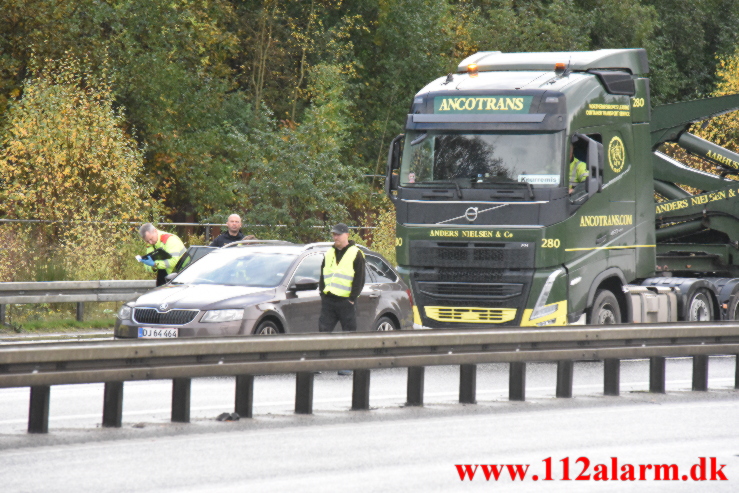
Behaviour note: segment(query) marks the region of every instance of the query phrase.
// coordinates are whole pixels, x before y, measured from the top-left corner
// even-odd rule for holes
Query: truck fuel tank
[[[678,305],[677,288],[671,287],[626,285],[623,289],[626,294],[631,297],[632,313],[632,323],[647,323],[674,322],[678,320]]]

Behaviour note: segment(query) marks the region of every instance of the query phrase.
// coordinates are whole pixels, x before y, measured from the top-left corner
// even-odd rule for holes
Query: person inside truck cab
[[[572,194],[576,186],[586,180],[588,176],[588,172],[586,163],[577,158],[575,154],[574,146],[571,146],[569,156],[570,163],[569,166],[569,193]]]

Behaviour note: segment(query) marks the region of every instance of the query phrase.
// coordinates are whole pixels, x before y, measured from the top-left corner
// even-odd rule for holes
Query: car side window
[[[320,275],[320,269],[323,259],[323,255],[319,254],[316,254],[305,257],[295,271],[292,278],[291,283],[293,283],[303,278],[312,278],[319,281]]]
[[[378,257],[370,255],[366,255],[366,263],[369,269],[378,283],[391,283],[397,281],[397,277],[391,267]]]

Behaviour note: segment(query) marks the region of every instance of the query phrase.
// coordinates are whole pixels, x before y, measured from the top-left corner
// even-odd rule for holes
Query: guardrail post
[[[102,425],[104,427],[111,427],[120,428],[122,425],[122,412],[123,390],[123,381],[119,382],[106,382],[104,388],[104,401]]]
[[[665,367],[666,357],[655,356],[657,357],[650,357],[650,393],[665,393]]]
[[[252,418],[253,408],[253,399],[254,375],[244,374],[246,375],[237,375],[235,381],[235,412],[242,418]]]
[[[460,403],[476,404],[476,371],[477,365],[473,364],[464,364],[460,366],[460,377],[459,400]]]
[[[6,322],[6,305],[2,304],[0,304],[0,325],[4,325]]]
[[[171,422],[177,422],[188,423],[190,420],[190,407],[191,385],[191,378],[175,378],[173,381]]]
[[[739,389],[739,353],[737,356],[736,354],[735,369],[735,389]]]
[[[370,371],[369,369],[353,370],[352,410],[368,410],[369,408]]]
[[[407,394],[407,399],[406,406],[423,406],[424,381],[425,371],[425,367],[408,367]]]
[[[604,395],[611,396],[618,396],[620,393],[620,360],[613,358],[604,359]]]
[[[571,398],[573,391],[573,374],[574,362],[570,360],[557,361],[557,374],[556,397],[561,398]]]
[[[313,394],[314,372],[298,372],[296,375],[296,388],[295,413],[300,414],[312,414]]]
[[[76,307],[76,320],[82,322],[84,318],[84,302],[77,302]]]
[[[514,401],[525,401],[526,362],[510,362],[509,381],[509,400]]]
[[[210,244],[211,240],[210,235],[211,237],[211,227],[209,226],[205,226],[205,245]]]
[[[693,362],[692,389],[694,391],[708,391],[708,355],[693,355]]]
[[[28,429],[28,433],[48,433],[49,406],[50,400],[50,386],[32,386],[30,396],[29,416]]]

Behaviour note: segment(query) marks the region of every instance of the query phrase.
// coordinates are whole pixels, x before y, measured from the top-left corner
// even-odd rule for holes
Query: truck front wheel
[[[588,323],[594,325],[617,324],[621,324],[621,313],[618,301],[614,294],[608,290],[597,290],[594,301],[590,311]]]

